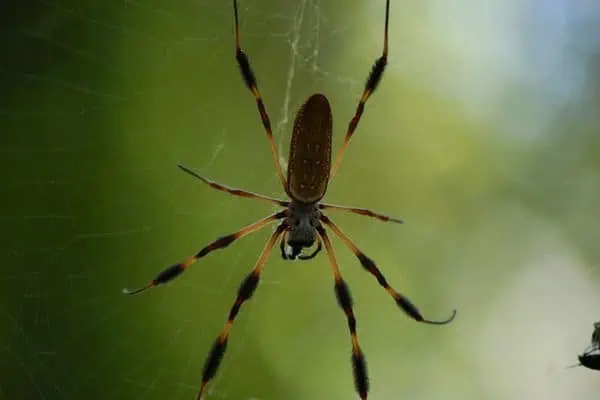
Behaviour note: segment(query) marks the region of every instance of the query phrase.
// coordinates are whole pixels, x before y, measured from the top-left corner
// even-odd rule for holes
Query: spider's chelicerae
[[[349,288],[341,275],[326,228],[330,228],[356,256],[362,265],[388,293],[405,313],[418,322],[441,325],[451,322],[456,314],[455,309],[449,319],[438,321],[425,319],[414,305],[404,296],[391,287],[372,259],[366,256],[340,228],[322,212],[327,209],[343,211],[398,223],[403,221],[366,209],[334,205],[320,202],[325,194],[329,182],[334,176],[342,160],[343,155],[364,111],[365,104],[380,82],[387,63],[388,47],[388,28],[390,1],[386,1],[383,53],[376,61],[368,77],[365,88],[354,115],[350,122],[342,145],[338,152],[335,164],[331,167],[332,117],[329,101],[323,94],[313,94],[301,107],[295,120],[291,142],[286,178],[279,163],[269,117],[259,91],[255,76],[246,53],[241,49],[237,2],[233,0],[235,27],[236,57],[243,80],[255,99],[271,150],[279,178],[290,200],[286,201],[227,186],[212,181],[179,164],[179,168],[215,189],[241,197],[263,200],[282,206],[283,210],[266,217],[235,232],[217,239],[184,261],[164,269],[146,286],[133,291],[123,290],[128,294],[136,294],[174,279],[194,263],[215,250],[225,248],[235,241],[275,221],[281,221],[269,238],[254,268],[241,284],[225,325],[212,347],[204,366],[200,387],[197,398],[201,398],[209,382],[215,375],[225,352],[231,328],[241,307],[253,294],[257,287],[265,262],[279,238],[282,257],[287,260],[306,260],[314,258],[324,246],[331,266],[335,283],[334,288],[338,303],[345,313],[351,337],[353,370],[356,389],[362,400],[367,399],[368,381],[365,358],[359,344]],[[303,250],[313,247],[316,242],[316,248],[311,254],[305,254]]]

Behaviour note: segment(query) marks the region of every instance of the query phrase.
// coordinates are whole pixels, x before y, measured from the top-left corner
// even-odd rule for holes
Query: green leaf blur
[[[134,297],[122,296],[121,288],[144,285],[166,266],[181,261],[215,238],[234,231],[273,211],[272,206],[214,191],[175,168],[178,162],[222,183],[273,196],[283,196],[254,100],[241,81],[234,59],[233,17],[230,1],[161,2],[154,0],[97,1],[44,0],[3,4],[0,74],[0,116],[2,271],[0,275],[0,399],[193,399],[198,388],[204,360],[226,317],[240,282],[255,262],[271,229],[265,229],[205,258],[172,283]],[[600,319],[600,29],[600,7],[589,1],[585,11],[571,2],[509,1],[410,2],[391,1],[389,66],[365,113],[327,197],[328,202],[365,207],[405,219],[401,227],[332,211],[328,213],[379,266],[391,284],[411,299],[429,319],[444,318],[457,307],[457,320],[447,327],[420,326],[407,318],[339,240],[333,239],[337,257],[354,299],[360,340],[367,359],[371,381],[370,399],[596,399],[600,384],[593,371],[565,369],[588,344],[593,322]],[[309,262],[284,262],[274,250],[254,298],[244,306],[232,332],[225,359],[209,391],[207,399],[355,399],[350,364],[350,340],[344,316],[336,304],[330,268],[324,254]],[[356,107],[368,73],[382,46],[384,1],[298,0],[288,2],[240,0],[242,43],[250,57],[271,119],[281,158],[285,164],[295,112],[310,94],[323,91],[332,103],[335,146],[339,145]]]

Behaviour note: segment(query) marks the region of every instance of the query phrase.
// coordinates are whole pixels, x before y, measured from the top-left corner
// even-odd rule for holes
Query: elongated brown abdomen
[[[313,203],[321,199],[325,194],[329,178],[331,158],[332,126],[332,119],[331,108],[328,100],[323,94],[313,94],[301,107],[296,117],[290,147],[290,152],[287,171],[288,193],[293,199],[303,203]]]

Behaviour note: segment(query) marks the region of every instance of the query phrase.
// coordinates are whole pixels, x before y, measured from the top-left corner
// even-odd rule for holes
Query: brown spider
[[[365,359],[359,344],[349,288],[342,277],[325,226],[329,227],[352,251],[366,270],[371,273],[405,313],[418,322],[440,325],[451,323],[457,313],[455,309],[447,320],[436,321],[425,319],[414,305],[404,296],[392,288],[374,262],[362,252],[344,232],[321,211],[327,209],[339,210],[371,217],[384,221],[403,223],[401,219],[393,218],[367,209],[339,206],[320,202],[326,192],[328,183],[336,173],[348,144],[359,122],[367,100],[379,84],[387,63],[388,45],[388,26],[390,2],[386,0],[386,6],[383,55],[373,65],[355,114],[350,123],[342,146],[338,152],[335,164],[331,167],[332,116],[329,101],[323,94],[314,94],[302,105],[295,119],[286,178],[279,163],[270,121],[258,88],[255,76],[246,53],[241,49],[237,2],[233,0],[235,23],[236,57],[244,82],[254,96],[270,145],[278,175],[290,201],[286,201],[239,189],[231,188],[208,179],[179,164],[179,168],[215,189],[241,197],[257,199],[277,204],[284,209],[247,226],[236,232],[217,239],[184,261],[164,269],[147,286],[131,291],[124,289],[125,294],[136,294],[172,280],[198,260],[215,250],[224,248],[239,239],[266,226],[273,221],[282,220],[268,240],[254,268],[241,284],[225,325],[215,342],[205,363],[197,399],[201,398],[209,382],[215,375],[224,355],[233,323],[241,307],[253,294],[258,285],[263,267],[277,241],[281,237],[280,247],[283,259],[313,259],[324,245],[332,268],[335,284],[334,288],[338,303],[346,315],[352,343],[352,361],[356,391],[363,400],[367,399],[368,387],[368,377]],[[312,247],[317,241],[317,248],[309,255],[303,254],[303,249]],[[289,255],[286,250],[286,244],[292,249]]]

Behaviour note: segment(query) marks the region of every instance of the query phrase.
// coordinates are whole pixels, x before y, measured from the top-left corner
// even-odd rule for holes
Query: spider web
[[[243,85],[234,62],[233,16],[230,2],[202,0],[180,2],[35,0],[2,4],[0,147],[4,193],[1,207],[3,269],[0,278],[0,399],[194,399],[206,354],[224,322],[240,282],[252,266],[269,233],[268,228],[202,260],[173,283],[135,297],[121,296],[121,287],[143,285],[165,266],[180,261],[217,237],[233,231],[273,211],[273,207],[215,192],[174,168],[179,162],[221,183],[283,197],[252,96]],[[588,344],[593,322],[600,319],[598,234],[595,221],[600,220],[600,148],[597,111],[600,101],[600,8],[595,1],[458,1],[431,0],[422,2],[392,1],[390,33],[390,62],[384,81],[369,103],[340,173],[327,191],[329,202],[363,206],[406,218],[406,226],[393,226],[341,214],[330,214],[368,255],[376,260],[391,284],[414,300],[429,318],[442,317],[455,306],[460,312],[453,326],[441,328],[422,327],[405,318],[338,240],[334,242],[342,271],[353,292],[362,348],[369,364],[372,399],[468,399],[563,398],[595,399],[600,387],[593,371],[565,369]],[[223,363],[206,399],[342,399],[353,395],[347,327],[334,298],[327,259],[323,255],[307,263],[283,262],[275,251],[268,262],[259,290],[238,316]],[[281,163],[285,165],[293,116],[307,95],[325,92],[333,105],[335,144],[339,144],[359,98],[370,65],[380,55],[384,2],[305,0],[287,2],[240,0],[242,43],[250,57],[273,125]]]

